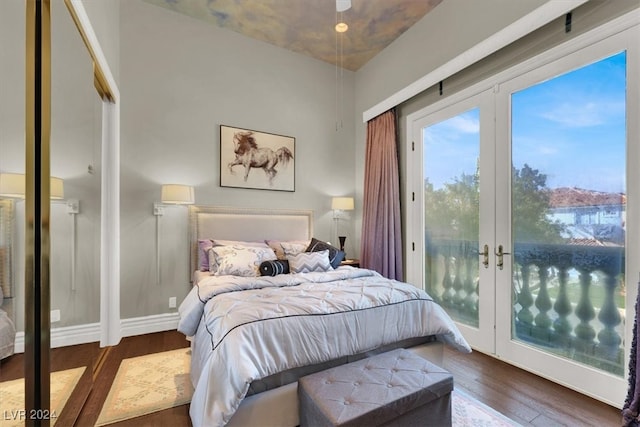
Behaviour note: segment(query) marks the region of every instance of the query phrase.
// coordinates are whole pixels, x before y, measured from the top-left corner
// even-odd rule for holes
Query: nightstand
[[[340,265],[342,266],[345,265],[354,267],[358,268],[359,266],[359,259],[346,259],[342,261]]]

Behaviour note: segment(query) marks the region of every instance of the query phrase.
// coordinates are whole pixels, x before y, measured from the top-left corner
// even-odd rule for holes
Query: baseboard
[[[134,336],[177,329],[179,318],[179,314],[177,313],[167,313],[136,318],[124,319],[121,322],[122,337]]]
[[[177,328],[179,317],[178,313],[168,313],[121,320],[121,331],[122,337],[141,335],[158,332],[173,330]],[[68,346],[100,341],[100,323],[93,323],[91,324],[54,328],[51,331],[51,348]],[[24,332],[16,332],[15,345],[15,353],[24,353]]]
[[[100,323],[93,323],[81,325],[56,328],[51,329],[51,348],[55,348],[80,344],[98,341],[100,340]],[[15,347],[15,353],[24,353],[24,331],[16,332]]]

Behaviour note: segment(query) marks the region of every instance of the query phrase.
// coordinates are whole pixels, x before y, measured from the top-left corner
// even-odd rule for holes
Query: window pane
[[[512,94],[512,225],[515,260],[513,274],[514,307],[513,338],[618,375],[623,375],[624,258],[625,250],[626,170],[626,53],[618,54]]]
[[[424,159],[425,224],[426,289],[432,297],[444,306],[447,311],[455,320],[478,327],[478,282],[479,194],[479,175],[478,164],[480,144],[479,121],[479,109],[477,108],[423,129]]]

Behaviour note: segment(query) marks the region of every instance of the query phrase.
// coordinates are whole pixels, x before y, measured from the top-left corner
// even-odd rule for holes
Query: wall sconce
[[[7,173],[0,173],[0,197],[23,199],[25,198],[25,174]],[[50,199],[55,200],[60,200],[64,199],[64,183],[63,179],[55,177],[50,177]]]
[[[18,198],[23,199],[25,196],[25,174],[5,173],[0,173],[0,197],[13,198]]]
[[[350,210],[354,210],[354,197],[333,197],[332,200],[331,208],[333,211],[333,217],[335,222],[336,234],[340,243],[340,250],[344,252],[344,244],[346,240],[346,236],[339,236],[339,220],[343,211]]]
[[[164,214],[164,205],[187,205],[195,203],[194,187],[185,185],[175,184],[164,184],[161,188],[161,203],[154,203],[153,212],[156,218],[156,273],[157,285],[160,285],[161,281],[161,277],[160,268],[161,264],[160,249],[160,218],[158,218]]]
[[[55,177],[50,177],[50,198],[53,200],[60,200],[64,199],[64,183],[63,179]]]
[[[195,204],[194,189],[192,186],[172,184],[167,184],[162,186],[161,195],[161,199],[162,203],[167,204]]]

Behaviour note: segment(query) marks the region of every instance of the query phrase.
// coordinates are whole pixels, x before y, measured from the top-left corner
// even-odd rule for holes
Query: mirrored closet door
[[[50,402],[42,404],[57,425],[73,425],[92,387],[94,370],[103,351],[100,347],[101,179],[102,100],[94,86],[94,69],[92,59],[64,0],[50,0],[50,70],[51,74],[50,115],[46,107],[42,112],[42,122],[50,121],[50,173],[49,234],[43,233],[43,240],[49,237],[48,307],[43,303],[40,316],[49,316],[51,330],[42,332],[48,335],[49,348],[38,349],[36,357],[43,359],[51,372],[49,390],[40,396],[49,395]],[[23,396],[30,396],[28,372],[33,369],[33,359],[25,352],[25,320],[34,315],[36,307],[28,303],[26,275],[27,234],[25,191],[27,123],[25,92],[29,72],[26,58],[32,50],[27,42],[28,10],[27,2],[11,0],[0,5],[0,114],[0,317],[0,389],[3,393],[2,413],[21,418],[26,415],[19,411],[26,409]],[[11,401],[4,399],[5,393],[12,393]]]

